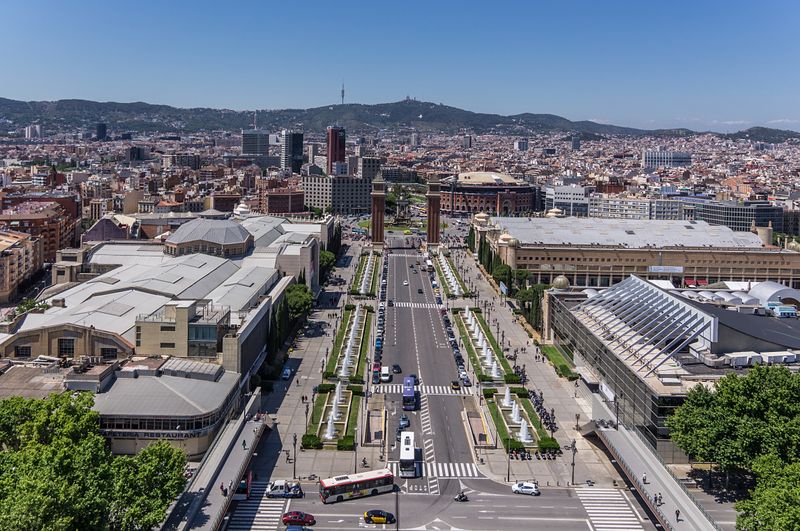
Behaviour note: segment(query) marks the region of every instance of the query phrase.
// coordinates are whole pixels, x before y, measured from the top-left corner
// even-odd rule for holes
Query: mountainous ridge
[[[92,130],[96,122],[106,122],[111,130],[122,131],[155,132],[175,131],[190,132],[217,130],[235,131],[252,127],[254,111],[258,126],[267,129],[295,128],[310,131],[322,131],[329,125],[336,123],[355,133],[366,133],[386,128],[403,128],[425,131],[520,134],[550,132],[595,135],[664,136],[688,136],[701,133],[684,128],[647,130],[601,123],[586,120],[572,121],[558,115],[525,113],[508,116],[474,112],[446,105],[407,99],[397,102],[374,104],[347,103],[304,109],[290,109],[243,111],[202,107],[182,108],[143,102],[100,102],[78,99],[68,99],[52,101],[24,101],[0,98],[0,127],[18,129],[32,123],[39,123],[48,131],[65,131],[80,128]],[[722,137],[775,143],[800,138],[799,132],[761,127],[754,127],[734,133],[713,133]]]

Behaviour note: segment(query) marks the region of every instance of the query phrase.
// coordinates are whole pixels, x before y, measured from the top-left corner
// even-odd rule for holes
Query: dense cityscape
[[[229,94],[251,94],[259,108],[97,102],[86,99],[0,99],[0,528],[12,530],[471,530],[526,529],[783,531],[800,528],[800,151],[800,133],[791,118],[739,120],[691,119],[620,120],[572,120],[553,114],[481,112],[506,106],[465,109],[410,96],[388,103],[359,103],[335,77],[322,75],[266,93],[236,86]],[[335,103],[300,108],[310,84]],[[487,69],[507,52],[488,45],[490,59],[476,52],[474,60]],[[430,37],[421,25],[419,40],[439,45],[453,29]],[[443,21],[475,15],[443,13],[431,6],[431,17]],[[101,61],[105,50],[92,50],[78,62]],[[140,90],[148,86],[129,73],[118,75]],[[246,43],[223,43],[221,51],[245,51]],[[294,108],[266,108],[291,95]],[[666,97],[658,106],[645,102],[654,113],[676,102]],[[465,98],[469,90],[456,84],[445,89]],[[9,90],[29,87],[15,75]],[[110,83],[108,101],[122,90]],[[42,57],[35,47],[19,53]],[[197,16],[213,18],[202,5]]]

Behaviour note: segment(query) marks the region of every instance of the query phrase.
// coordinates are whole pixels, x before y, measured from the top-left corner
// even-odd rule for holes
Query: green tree
[[[182,451],[171,446],[164,440],[152,444],[134,456],[125,456],[117,458],[113,465],[113,502],[110,510],[112,527],[125,530],[152,529],[165,518],[168,505],[182,491],[185,481],[182,476],[186,461],[186,457]]]
[[[319,259],[320,265],[320,274],[322,278],[327,278],[334,266],[336,261],[336,257],[334,253],[329,251],[321,251]]]
[[[305,284],[293,284],[287,288],[285,299],[288,303],[289,315],[291,321],[295,321],[306,316],[311,310],[313,303],[313,297],[311,292]]]
[[[178,468],[161,465],[152,468],[156,474],[148,476],[142,469],[136,474],[142,484],[140,502],[158,513],[148,520],[142,520],[142,525],[118,526],[114,524],[115,507],[128,506],[130,501],[118,499],[115,487],[116,471],[122,458],[112,456],[103,437],[99,434],[99,414],[92,410],[93,396],[89,393],[61,393],[42,399],[11,398],[0,401],[0,443],[4,450],[0,454],[0,529],[91,530],[150,528],[164,518],[167,506],[183,488],[183,463]],[[169,449],[180,463],[186,462],[182,451]],[[159,488],[169,484],[170,489]]]
[[[795,462],[788,465],[774,454],[758,457],[753,463],[753,471],[756,476],[756,486],[749,499],[738,502],[735,507],[739,512],[737,519],[737,529],[748,530],[771,531],[800,530],[800,462]]]
[[[526,282],[530,275],[530,271],[526,269],[515,269],[513,273],[514,275],[514,279],[515,285],[518,289],[522,289],[526,287]]]
[[[475,234],[474,227],[470,224],[468,234],[466,238],[466,243],[468,247],[472,252],[476,252],[475,245]]]
[[[694,459],[718,463],[723,470],[741,469],[752,470],[754,461],[761,455],[773,454],[787,463],[794,462],[800,455],[800,403],[795,398],[800,395],[800,374],[794,374],[784,367],[757,366],[745,375],[729,374],[718,381],[713,390],[700,385],[694,386],[687,394],[686,400],[667,420],[670,435],[675,444]]]
[[[505,283],[509,290],[513,289],[511,282],[512,272],[511,268],[507,265],[500,263],[495,265],[492,271],[492,275],[495,281]]]

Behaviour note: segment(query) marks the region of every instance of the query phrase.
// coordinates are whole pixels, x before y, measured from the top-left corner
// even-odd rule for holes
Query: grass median
[[[449,256],[445,256],[445,259],[448,263],[461,289],[463,295],[466,296],[468,292],[461,276],[458,272]]]
[[[358,364],[355,375],[364,381],[364,372],[370,346],[370,337],[372,314],[371,312],[367,312],[359,350]]]
[[[433,260],[434,266],[436,270],[439,279],[439,283],[448,298],[452,297],[452,292],[449,285],[446,280],[445,276],[439,265],[438,260]]]
[[[466,329],[465,325],[463,321],[461,311],[455,317],[455,318],[463,343],[473,367],[473,369],[479,381],[491,380],[491,378],[485,375],[476,353],[470,336]]]
[[[326,372],[334,372],[336,368],[336,364],[340,353],[351,315],[355,311],[345,309],[342,318],[342,325],[337,332],[333,347],[326,363]]]
[[[500,347],[491,331],[489,326],[482,314],[474,311],[474,314],[478,320],[494,352],[496,358],[503,368],[505,374],[510,375],[514,374],[513,370],[503,354],[503,351]]]

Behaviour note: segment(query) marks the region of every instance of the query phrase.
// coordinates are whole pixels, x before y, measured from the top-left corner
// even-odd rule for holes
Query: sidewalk
[[[506,345],[510,345],[510,350],[521,348],[516,364],[525,367],[529,380],[527,385],[543,392],[545,407],[554,409],[559,429],[553,434],[562,447],[571,444],[575,439],[578,450],[576,455],[575,476],[576,483],[583,483],[591,479],[598,486],[611,487],[615,479],[621,485],[621,479],[601,449],[587,441],[576,427],[576,415],[580,415],[577,424],[584,425],[591,419],[591,399],[586,396],[586,389],[558,376],[548,361],[534,362],[535,347],[532,340],[510,310],[483,275],[474,259],[463,250],[452,250],[451,258],[459,271],[464,270],[464,281],[474,287],[480,306],[485,300],[491,307],[483,312],[493,334],[498,330],[503,331]],[[566,452],[555,460],[529,461],[511,460],[511,479],[529,479],[534,477],[543,485],[566,485],[571,482],[572,470],[571,466],[572,456]],[[500,442],[497,450],[486,451],[484,473],[500,481],[505,481],[508,463],[506,454]],[[474,299],[451,299],[450,306],[461,307],[474,305]],[[495,338],[500,342],[503,334]]]
[[[639,439],[636,435],[630,432],[623,425],[617,430],[600,428],[600,435],[607,443],[613,454],[627,471],[632,481],[652,511],[668,529],[682,529],[702,531],[717,529],[685,491],[677,485],[676,481]],[[656,503],[654,497],[660,493],[663,501],[660,505]],[[680,520],[676,520],[676,510],[680,510]],[[646,473],[646,482],[643,480]]]
[[[355,464],[365,456],[373,469],[382,466],[379,460],[380,446],[359,447],[355,453],[326,450],[302,450],[301,445],[302,436],[306,431],[306,409],[309,421],[313,404],[313,388],[322,382],[322,365],[332,348],[337,328],[342,325],[341,317],[343,310],[349,299],[347,294],[355,272],[361,251],[360,242],[352,242],[340,260],[351,260],[347,267],[338,266],[335,273],[346,281],[342,286],[330,286],[319,293],[317,305],[308,319],[309,328],[298,334],[295,348],[290,354],[287,365],[293,368],[293,377],[288,381],[277,381],[272,393],[263,397],[262,408],[274,421],[275,429],[263,438],[253,462],[253,469],[261,480],[289,479],[296,475],[303,484],[305,490],[312,489],[317,477],[330,477],[353,472]],[[292,439],[297,434],[296,456]],[[363,409],[359,413],[359,423],[363,420]],[[302,396],[307,397],[307,404],[301,401]],[[359,427],[359,435],[364,433]]]

